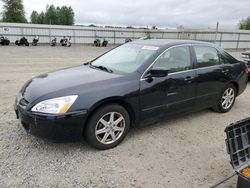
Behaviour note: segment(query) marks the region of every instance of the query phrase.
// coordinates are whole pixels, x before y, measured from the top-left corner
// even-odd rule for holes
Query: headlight
[[[68,110],[72,105],[74,103],[78,96],[76,95],[71,95],[73,96],[68,96],[56,98],[51,99],[43,101],[35,105],[31,110],[31,111],[35,112],[39,112],[53,114],[59,114],[66,113]]]

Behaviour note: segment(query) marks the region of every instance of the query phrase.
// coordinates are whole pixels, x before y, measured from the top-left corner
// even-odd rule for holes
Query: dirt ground
[[[204,188],[232,173],[232,169],[229,162],[229,157],[226,152],[224,128],[231,123],[249,116],[250,106],[249,96],[250,92],[249,86],[242,95],[238,97],[233,108],[229,113],[221,114],[207,110],[171,119],[139,129],[132,129],[122,144],[112,150],[98,151],[88,146],[85,142],[65,143],[52,143],[28,134],[24,130],[16,119],[13,108],[14,96],[29,77],[60,68],[80,64],[95,57],[109,49],[84,46],[60,47],[41,46],[33,47],[0,46],[0,173],[0,187],[108,187],[117,187],[166,188]],[[219,187],[235,187],[236,178],[234,178]],[[241,53],[233,53],[236,57]]]

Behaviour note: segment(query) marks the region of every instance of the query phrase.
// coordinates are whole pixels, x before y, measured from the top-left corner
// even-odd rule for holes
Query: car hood
[[[106,72],[98,69],[91,68],[88,66],[81,65],[81,66],[72,67],[52,72],[47,73],[33,78],[26,83],[21,90],[21,95],[22,93],[23,98],[29,102],[32,102],[42,96],[58,91],[69,90],[81,85],[86,85],[90,86],[94,83],[111,79],[122,77],[122,75],[111,73]]]

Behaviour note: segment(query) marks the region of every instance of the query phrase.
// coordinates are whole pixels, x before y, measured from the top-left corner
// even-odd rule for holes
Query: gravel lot
[[[157,187],[184,188],[195,187],[200,188],[207,187],[216,181],[230,174],[232,170],[229,161],[229,157],[226,153],[224,128],[229,124],[249,116],[250,104],[249,96],[250,92],[249,86],[244,93],[237,98],[235,105],[229,113],[221,114],[206,110],[161,122],[143,128],[131,130],[124,142],[114,149],[103,151],[98,151],[88,146],[85,142],[65,143],[52,143],[27,134],[16,119],[13,108],[15,95],[27,79],[39,74],[64,67],[80,64],[104,52],[110,48],[98,48],[83,46],[72,46],[71,48],[59,47],[52,48],[48,46],[26,47],[9,46],[5,47],[0,46],[0,147],[0,187],[106,187],[140,187],[147,188]],[[236,179],[235,177],[221,187],[235,187]],[[237,57],[241,53],[233,53]]]

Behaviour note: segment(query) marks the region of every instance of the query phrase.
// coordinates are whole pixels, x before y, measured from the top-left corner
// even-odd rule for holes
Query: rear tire
[[[216,104],[214,105],[213,110],[217,112],[224,113],[228,112],[233,107],[236,97],[236,89],[234,85],[233,84],[230,84],[226,85],[220,94]]]
[[[109,149],[115,147],[123,141],[129,130],[130,126],[130,120],[128,112],[121,106],[117,104],[111,104],[103,106],[96,110],[89,120],[84,133],[85,135],[86,141],[92,146],[98,149],[102,150]]]

